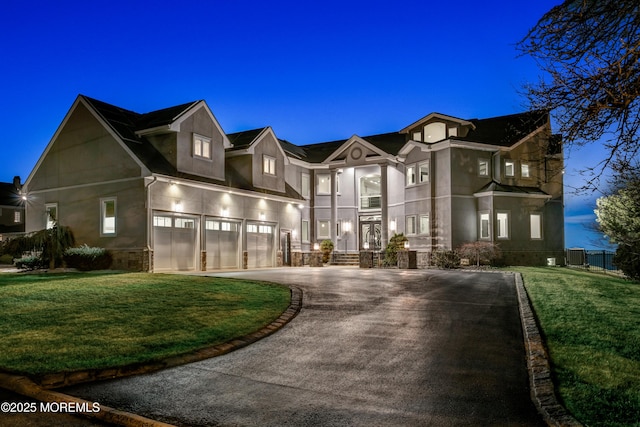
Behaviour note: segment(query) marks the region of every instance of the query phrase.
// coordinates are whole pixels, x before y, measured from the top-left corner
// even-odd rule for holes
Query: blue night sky
[[[24,181],[79,93],[142,113],[204,98],[227,133],[270,125],[278,136],[299,145],[398,130],[433,111],[463,118],[482,118],[525,111],[525,101],[518,91],[524,82],[538,79],[539,71],[530,58],[518,57],[515,45],[545,12],[561,0],[428,2],[422,1],[233,1],[54,1],[4,1],[0,22],[3,58],[0,73],[5,86],[0,101],[0,122],[4,130],[1,138],[0,181],[10,182],[16,174]],[[586,232],[585,223],[594,222],[593,207],[597,194],[579,197],[566,194],[566,246],[593,247],[598,235]],[[598,152],[592,149],[567,153],[565,183],[579,187],[581,178],[575,171],[598,162]]]

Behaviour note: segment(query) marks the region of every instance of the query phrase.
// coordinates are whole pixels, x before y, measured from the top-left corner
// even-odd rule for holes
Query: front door
[[[366,249],[365,242],[368,243],[368,250],[374,250],[376,251],[381,250],[381,221],[360,221],[360,249]]]
[[[281,230],[280,235],[280,248],[282,252],[282,262],[283,266],[291,266],[291,235],[290,231]]]

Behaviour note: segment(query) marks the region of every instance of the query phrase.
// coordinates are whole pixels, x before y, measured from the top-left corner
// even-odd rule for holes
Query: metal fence
[[[566,250],[566,262],[567,266],[587,269],[589,270],[609,272],[619,272],[618,267],[614,264],[613,259],[615,253],[611,251],[601,250],[588,250],[581,248],[571,248]]]

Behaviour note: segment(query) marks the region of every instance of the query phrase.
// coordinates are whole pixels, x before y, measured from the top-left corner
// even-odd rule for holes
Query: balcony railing
[[[379,195],[369,195],[365,196],[361,196],[360,199],[360,209],[376,209],[381,207],[381,196]]]

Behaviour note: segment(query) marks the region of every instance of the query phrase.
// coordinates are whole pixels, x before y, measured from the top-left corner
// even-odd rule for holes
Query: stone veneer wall
[[[153,265],[153,252],[145,248],[134,248],[126,250],[110,250],[113,258],[111,269],[115,270],[134,271],[138,271],[147,272],[152,271]]]

